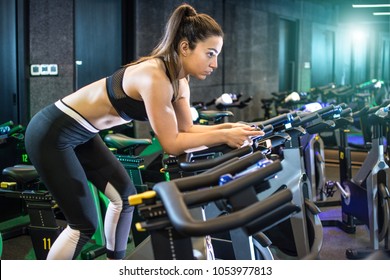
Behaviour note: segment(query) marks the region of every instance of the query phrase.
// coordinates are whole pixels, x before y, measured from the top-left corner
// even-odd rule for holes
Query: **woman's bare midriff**
[[[64,103],[76,111],[92,124],[95,127],[100,130],[107,129],[119,125],[124,124],[129,122],[120,117],[110,103],[106,89],[106,82],[104,78],[78,90],[62,99]]]

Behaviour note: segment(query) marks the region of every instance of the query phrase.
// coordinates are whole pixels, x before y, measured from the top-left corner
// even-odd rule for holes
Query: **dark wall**
[[[0,3],[0,88],[0,102],[1,106],[0,115],[0,124],[5,122],[11,120],[16,124],[25,124],[27,121],[27,100],[25,64],[26,64],[26,33],[24,27],[26,24],[26,8],[25,1],[21,0],[1,0]]]
[[[58,76],[29,76],[30,112],[30,117],[43,107],[69,94],[78,88],[110,74],[122,65],[121,0],[29,0],[29,35],[30,39],[29,50],[29,64],[58,64]]]
[[[75,0],[75,16],[75,58],[76,62],[75,79],[75,83],[76,89],[80,88],[99,79],[109,75],[121,66],[122,62],[122,37],[121,28],[122,24],[121,7],[121,0]]]
[[[29,76],[29,86],[28,90],[30,99],[30,116],[34,115],[36,112],[45,106],[72,92],[74,87],[74,49],[73,0],[29,0],[29,23],[28,27],[29,35],[29,59],[28,64],[58,64],[58,76]]]
[[[17,92],[17,52],[16,27],[15,23],[17,18],[16,11],[16,3],[13,1],[0,0],[0,53],[1,57],[0,62],[0,104],[9,104],[12,106],[2,106],[0,113],[0,124],[4,123],[10,120],[16,121],[17,115],[17,109],[15,101]]]

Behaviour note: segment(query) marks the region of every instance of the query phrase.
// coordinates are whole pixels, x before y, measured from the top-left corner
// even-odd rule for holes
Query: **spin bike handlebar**
[[[370,108],[367,113],[368,115],[376,113],[379,109],[386,107],[388,107],[390,104],[390,100],[387,100],[385,101],[381,104],[377,106],[373,107]]]
[[[323,108],[313,112],[300,114],[300,115],[297,114],[292,124],[293,126],[304,125],[308,123],[316,120],[321,121],[327,119],[334,119],[334,115],[339,115],[342,111],[343,109],[341,105],[336,105],[338,106],[332,105],[330,105]]]
[[[257,126],[261,129],[270,125],[275,129],[276,129],[276,127],[284,125],[291,123],[294,119],[294,117],[292,113],[285,113],[280,115],[279,115],[263,121],[253,122],[247,123],[250,125]]]
[[[260,183],[269,178],[273,176],[278,172],[282,170],[282,166],[278,160],[277,160],[269,164],[264,166],[260,168],[256,167],[254,170],[244,171],[245,174],[240,176],[236,178],[232,181],[223,185],[223,192],[222,194],[219,187],[207,188],[203,188],[191,193],[183,193],[184,200],[188,206],[202,205],[210,201],[214,201],[222,199],[227,198],[226,196],[230,196],[235,194],[246,187],[243,186],[256,186]]]
[[[321,118],[321,117],[318,113],[314,112],[313,113],[305,114],[302,116],[297,116],[295,117],[293,122],[292,123],[293,126],[301,126],[313,121],[322,119]]]
[[[367,105],[363,107],[363,108],[358,111],[353,112],[353,117],[357,117],[368,116],[375,113],[378,110],[383,107],[390,105],[390,99],[383,102],[383,103],[377,106],[371,107],[371,108]]]
[[[233,158],[238,158],[249,155],[253,152],[254,148],[258,142],[268,138],[272,135],[274,128],[272,125],[267,125],[261,128],[265,135],[253,137],[251,139],[252,143],[249,144],[237,149],[232,148],[225,144],[209,148],[204,150],[187,153],[178,156],[173,158],[166,161],[169,165],[173,163],[177,166],[176,168],[181,171],[188,172],[197,172],[207,170],[214,167],[218,166],[224,163]],[[223,154],[214,158],[212,158],[193,160],[197,158],[206,155],[210,155],[216,153]],[[169,167],[165,170],[175,170]]]
[[[266,158],[266,156],[259,152],[256,152],[241,159],[237,158],[233,158],[220,165],[208,170],[208,171],[193,176],[180,178],[174,180],[176,187],[181,191],[190,191],[199,189],[208,185],[217,185],[221,176],[225,174],[232,173],[237,173],[244,170],[249,167],[255,164],[259,161]]]
[[[206,181],[201,184],[205,188],[191,192],[183,193],[176,180],[168,182],[162,182],[155,185],[154,189],[162,201],[170,221],[176,230],[188,236],[202,236],[210,234],[217,233],[244,226],[263,215],[277,208],[282,205],[291,201],[292,195],[289,190],[281,191],[261,201],[259,201],[247,207],[228,215],[224,215],[204,221],[194,219],[189,212],[189,208],[194,205],[205,204],[221,199],[228,199],[233,195],[251,186],[256,182],[260,182],[264,180],[282,169],[281,163],[276,161],[267,166],[249,174],[231,181],[220,187],[208,188],[213,180]],[[192,180],[197,181],[198,177],[193,175]]]
[[[223,163],[233,158],[240,157],[250,154],[253,151],[251,146],[246,146],[236,149],[229,148],[228,146],[224,145],[223,145],[222,149],[228,150],[228,152],[222,155],[215,158],[204,160],[194,161],[192,162],[187,160],[179,162],[180,170],[188,172],[192,172],[204,170],[214,167]]]
[[[220,165],[233,158],[237,158],[245,156],[251,154],[253,151],[253,146],[255,146],[255,143],[271,136],[273,131],[273,125],[268,125],[262,128],[264,135],[255,137],[252,138],[252,145],[247,145],[237,149],[233,149],[226,145],[220,145],[213,148],[208,149],[203,152],[210,153],[217,151],[222,151],[225,153],[218,157],[210,159],[204,160],[193,161],[187,156],[185,160],[179,159],[179,166],[182,171],[190,172],[194,172],[209,169]]]
[[[341,111],[340,116],[341,117],[351,117],[352,115],[352,109],[348,107],[349,108],[345,108]]]
[[[260,122],[258,126],[260,127],[264,127],[268,125],[272,125],[274,127],[281,125],[287,124],[292,122],[293,120],[293,115],[290,113],[285,113],[280,115],[269,119],[264,121]]]

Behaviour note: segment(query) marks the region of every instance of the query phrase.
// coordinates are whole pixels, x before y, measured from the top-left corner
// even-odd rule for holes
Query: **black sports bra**
[[[120,117],[127,121],[133,120],[146,121],[148,120],[145,105],[143,101],[136,100],[128,96],[124,91],[122,85],[123,78],[126,67],[123,67],[118,70],[112,75],[106,78],[106,86],[109,99],[115,110],[116,110]],[[172,82],[171,78],[167,70],[166,73],[171,82]]]

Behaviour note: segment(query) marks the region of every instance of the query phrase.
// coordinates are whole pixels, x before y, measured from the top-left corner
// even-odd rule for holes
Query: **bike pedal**
[[[327,181],[324,186],[324,190],[323,192],[327,198],[329,197],[333,197],[333,196],[337,189],[336,184],[334,181]]]

